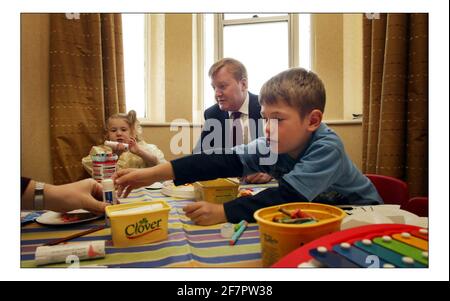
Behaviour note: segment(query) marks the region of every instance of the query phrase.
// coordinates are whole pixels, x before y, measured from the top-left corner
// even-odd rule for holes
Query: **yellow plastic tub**
[[[168,214],[170,210],[170,206],[165,201],[153,201],[151,202],[139,202],[126,204],[114,205],[106,207],[106,214],[110,220],[112,237],[114,246],[119,247],[125,247],[145,244],[162,240],[167,239],[168,233]]]
[[[196,201],[204,201],[221,204],[237,198],[238,190],[239,185],[236,183],[227,179],[220,178],[215,180],[205,181],[200,181],[193,183]]]
[[[284,256],[306,243],[325,235],[340,230],[341,223],[346,214],[344,211],[337,207],[315,203],[289,203],[260,209],[253,214],[259,226],[263,267],[269,267]],[[282,217],[286,215],[278,211],[279,207],[289,210],[299,209],[315,218],[318,222],[311,224],[284,224],[271,221],[275,217]]]

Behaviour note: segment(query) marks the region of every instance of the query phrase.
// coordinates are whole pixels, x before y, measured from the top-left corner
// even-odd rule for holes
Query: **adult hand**
[[[269,174],[258,172],[260,173],[257,173],[243,177],[243,180],[247,183],[256,184],[260,184],[269,182],[272,178]]]
[[[151,177],[151,173],[150,169],[146,168],[147,169],[123,169],[116,172],[112,177],[118,189],[117,193],[118,197],[127,197],[130,192],[134,189],[141,187],[146,186],[153,184]]]
[[[199,201],[185,206],[183,209],[187,217],[188,217],[198,225],[211,225],[226,222],[226,218],[223,205],[221,204],[216,204],[203,201]]]
[[[102,186],[93,179],[86,179],[80,181],[63,185],[54,185],[46,184],[44,187],[44,191],[45,209],[60,212],[66,212],[78,209],[84,209],[97,214],[103,214],[107,205],[102,199]]]

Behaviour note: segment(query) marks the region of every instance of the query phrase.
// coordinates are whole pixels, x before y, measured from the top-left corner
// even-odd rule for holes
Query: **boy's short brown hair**
[[[233,76],[238,82],[244,79],[248,80],[247,71],[244,65],[239,61],[235,59],[231,58],[224,58],[214,63],[210,68],[208,74],[210,78],[213,78],[215,75],[221,68],[226,67],[227,69]]]
[[[288,105],[298,109],[301,117],[304,117],[313,110],[317,109],[324,113],[326,98],[326,94],[324,86],[320,78],[314,73],[301,68],[291,68],[274,76],[265,83],[264,84],[261,89],[259,99],[261,105],[268,104],[274,104],[282,98]]]

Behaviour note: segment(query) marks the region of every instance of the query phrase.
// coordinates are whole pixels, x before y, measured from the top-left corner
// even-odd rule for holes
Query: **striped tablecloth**
[[[121,202],[164,200],[172,207],[169,213],[169,234],[167,240],[140,246],[124,248],[117,248],[112,245],[109,227],[104,229],[72,240],[73,241],[106,240],[106,256],[100,259],[81,261],[79,266],[100,266],[128,268],[147,267],[262,267],[261,258],[258,225],[252,222],[234,246],[229,246],[229,239],[222,238],[220,234],[221,224],[212,226],[195,226],[192,221],[183,214],[182,207],[194,201],[164,196],[158,191],[152,191],[143,188],[133,191],[127,199],[121,199]],[[104,223],[103,218],[87,223],[64,226],[46,226],[34,223],[23,226],[21,230],[21,267],[36,267],[34,260],[35,251],[37,247],[51,240],[67,236],[85,230],[96,227]],[[69,264],[52,264],[43,267],[67,267]],[[264,185],[258,185],[257,189],[269,186],[274,186],[274,183]]]

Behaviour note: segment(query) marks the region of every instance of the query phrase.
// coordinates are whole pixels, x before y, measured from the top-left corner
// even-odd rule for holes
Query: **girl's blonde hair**
[[[131,133],[135,135],[136,141],[140,141],[140,134],[142,133],[142,129],[138,120],[136,112],[133,110],[131,110],[127,113],[120,113],[114,114],[109,117],[107,121],[107,127],[106,132],[108,132],[109,122],[112,119],[124,119],[129,126],[131,131]]]

